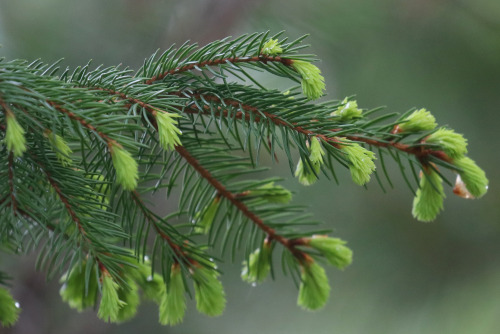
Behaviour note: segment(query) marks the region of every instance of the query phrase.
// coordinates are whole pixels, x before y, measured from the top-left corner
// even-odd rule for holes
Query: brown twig
[[[268,226],[242,202],[238,199],[238,195],[230,192],[218,180],[213,177],[209,171],[202,167],[196,159],[190,155],[188,151],[182,146],[176,146],[176,151],[204,178],[217,190],[219,195],[227,199],[248,218],[267,234],[268,238],[276,240],[290,250],[297,258],[302,259],[303,255],[301,251],[296,248],[298,244],[293,240],[288,239],[280,235],[276,234],[275,230]],[[294,124],[289,123],[277,116],[268,112],[261,111],[256,107],[244,104],[234,99],[221,99],[215,96],[203,95],[204,100],[240,108],[248,112],[255,113],[254,122],[261,122],[261,113],[277,125],[284,126],[310,137],[314,136],[339,148],[343,141],[337,138],[315,133],[314,131],[308,130]],[[415,156],[422,161],[430,154],[449,163],[450,159],[444,152],[425,148],[421,146],[410,146],[403,143],[378,141],[374,139],[365,138],[346,134],[346,138],[354,141],[363,142],[369,145],[381,147],[391,147]],[[123,93],[109,89],[97,88],[141,106],[151,115],[159,109],[138,99],[130,97]],[[186,106],[182,111],[186,113],[197,113],[210,114],[210,107],[205,105],[201,111],[197,106]],[[201,99],[201,94],[191,94],[183,92],[173,92],[168,95],[186,96],[196,99]],[[250,120],[250,115],[241,111],[237,111],[235,117],[241,119]],[[226,116],[230,112],[219,105],[218,112]],[[157,127],[156,123],[152,122],[153,126]],[[331,130],[333,133],[337,130]]]
[[[204,100],[240,108],[246,111],[252,112],[256,115],[253,121],[258,122],[262,121],[260,115],[263,114],[275,124],[287,127],[295,131],[311,137],[316,137],[337,147],[342,144],[341,140],[337,138],[315,133],[314,131],[311,131],[292,123],[289,123],[278,117],[268,112],[262,111],[259,112],[258,108],[249,105],[243,104],[238,101],[231,99],[226,99],[222,100],[215,96],[203,95]],[[356,135],[351,135],[347,134],[342,136],[350,140],[366,143],[366,144],[379,147],[390,147],[403,152],[414,155],[419,159],[425,159],[425,157],[431,155],[446,162],[451,162],[452,160],[444,151],[428,149],[422,146],[412,146],[396,142],[377,141],[376,139],[360,137]],[[210,107],[206,105],[202,107],[206,110],[199,111],[197,106],[189,106],[189,109],[185,109],[184,112],[189,113],[193,113],[200,112],[209,114]],[[250,120],[250,116],[241,112],[237,112],[235,117],[241,119]],[[228,111],[219,106],[217,110],[227,117]],[[191,94],[190,96],[196,99],[201,99],[201,94]],[[332,134],[338,130],[332,129]]]
[[[227,190],[223,184],[221,183],[206,169],[191,155],[185,147],[181,146],[176,146],[175,149],[185,161],[191,165],[198,173],[202,177],[215,189],[217,190],[218,194],[226,199],[230,202],[260,229],[267,234],[268,238],[275,240],[287,248],[297,259],[301,260],[304,256],[303,252],[297,249],[291,240],[283,236],[276,233],[276,231],[264,223],[260,217],[259,217],[247,207],[244,203],[239,200],[237,195]]]
[[[49,183],[56,193],[58,197],[63,204],[66,210],[70,216],[72,221],[76,224],[77,228],[81,235],[88,245],[92,246],[93,242],[89,238],[82,224],[80,219],[73,208],[68,199],[64,194],[60,188],[58,184],[52,177],[45,167],[41,162],[34,158],[35,162],[45,174]],[[103,272],[107,272],[107,268],[95,253],[93,256],[101,271]]]
[[[212,60],[208,60],[196,63],[187,64],[173,69],[148,79],[145,83],[149,85],[164,78],[165,77],[172,74],[176,74],[188,71],[197,68],[195,67],[201,68],[207,66],[214,66],[229,63],[241,63],[260,62],[264,63],[271,62],[278,62],[284,64],[285,66],[289,66],[293,63],[293,59],[283,58],[278,56],[274,56],[260,55],[261,56],[247,57],[231,57]]]
[[[153,216],[150,211],[145,209],[145,205],[141,198],[140,194],[136,191],[132,191],[131,195],[133,199],[139,207],[143,214],[152,225],[155,230],[160,236],[163,240],[164,239],[177,255],[183,258],[185,255],[180,246],[173,241],[171,237],[161,230],[158,224],[156,217]]]
[[[17,214],[19,214],[23,216],[36,222],[36,221],[31,214],[24,210],[18,207],[17,206],[14,214],[17,216]],[[10,196],[11,198],[11,194],[7,194],[4,198],[0,199],[0,205],[1,205],[7,201]],[[55,230],[55,227],[51,225],[49,225],[45,226],[51,230]]]
[[[77,226],[78,229],[84,238],[90,243],[90,240],[88,240],[87,233],[83,227],[80,219],[74,210],[72,205],[70,204],[68,198],[64,194],[55,180],[51,176],[49,172],[47,171],[42,163],[36,160],[35,161],[38,166],[42,169],[46,176],[49,183],[56,193],[58,197],[63,204],[66,210],[70,216],[72,220]]]
[[[86,120],[70,111],[64,108],[56,103],[52,101],[47,101],[47,103],[48,103],[52,106],[58,111],[68,116],[69,118],[74,120],[78,122],[84,127],[94,132],[100,137],[104,140],[105,140],[108,145],[108,146],[115,145],[121,145],[115,141],[115,140],[111,138],[106,134],[100,131]]]
[[[288,239],[276,233],[275,230],[266,225],[265,223],[242,202],[238,199],[238,195],[227,190],[224,185],[219,182],[211,173],[202,166],[199,163],[183,146],[176,146],[175,148],[178,153],[204,178],[217,190],[219,196],[226,198],[248,218],[267,234],[268,238],[275,240],[287,247],[297,258],[301,259],[303,256],[302,252],[296,249],[292,242]],[[151,114],[158,109],[137,99],[129,97],[125,94],[117,91],[99,88],[99,89],[116,95],[133,103],[137,103],[143,107]],[[164,237],[161,232],[154,223],[155,227],[162,237]],[[164,239],[170,243],[170,238],[165,235],[168,239]],[[157,125],[153,123],[157,130]]]

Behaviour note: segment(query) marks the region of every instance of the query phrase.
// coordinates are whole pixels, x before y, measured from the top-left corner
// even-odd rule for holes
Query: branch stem
[[[104,140],[105,140],[108,145],[109,146],[113,144],[120,145],[115,140],[111,138],[106,134],[98,130],[97,128],[81,117],[66,109],[56,103],[52,101],[46,101],[58,111],[68,116],[69,118],[78,122],[84,127],[90,130],[95,133]]]
[[[233,99],[226,99],[222,100],[215,96],[207,95],[203,95],[203,99],[207,101],[238,107],[246,111],[252,112],[256,114],[254,120],[259,123],[262,119],[259,115],[263,114],[275,124],[287,127],[295,131],[311,137],[315,137],[329,143],[338,148],[343,142],[337,138],[319,134],[292,123],[287,122],[275,115],[265,111],[259,111],[257,107],[245,104]],[[355,135],[345,134],[344,137],[350,140],[356,141],[379,147],[386,148],[390,147],[403,152],[414,155],[420,160],[425,160],[425,157],[431,155],[446,162],[451,163],[452,159],[442,151],[429,149],[422,146],[412,146],[392,141],[391,142],[379,141],[373,138],[366,138]],[[199,111],[198,107],[189,106],[190,109],[185,109],[184,112],[189,113],[193,113],[200,112],[208,114],[211,107],[205,105],[203,110]],[[243,117],[243,112],[236,112],[236,118],[248,120],[249,122],[250,118],[246,113]],[[219,112],[223,113],[226,117],[229,113],[221,107],[218,107]],[[201,94],[191,94],[191,98],[201,99]],[[333,134],[338,130],[332,129]]]
[[[93,243],[89,238],[82,224],[80,219],[74,210],[68,199],[64,194],[58,184],[56,180],[54,180],[43,164],[39,161],[32,155],[33,159],[35,162],[45,174],[49,183],[56,193],[58,197],[63,204],[66,210],[70,216],[72,221],[76,224],[78,230],[83,239],[85,240],[86,244],[92,247]],[[107,271],[105,266],[96,254],[92,255],[98,264],[100,269],[104,269]]]
[[[146,207],[139,193],[135,189],[131,194],[133,199],[139,207],[141,211],[149,222],[153,225],[153,227],[160,237],[166,241],[167,243],[177,255],[181,257],[185,257],[185,253],[182,250],[180,246],[173,241],[171,237],[166,234],[158,225],[157,220],[153,215]]]
[[[222,196],[228,200],[240,211],[263,231],[264,231],[269,239],[273,239],[285,246],[297,259],[301,260],[304,256],[303,252],[297,249],[291,240],[277,234],[275,230],[266,225],[263,221],[242,202],[238,198],[238,194],[234,194],[226,189],[224,185],[221,183],[206,169],[182,146],[176,146],[175,148],[178,153],[204,178],[217,190],[218,196]],[[139,105],[144,108],[152,117],[157,110],[161,110],[135,98],[130,97],[121,92],[110,89],[95,87],[93,88],[116,95],[123,99]],[[155,221],[151,220],[155,229],[163,239],[165,239],[176,252],[178,249],[172,246],[180,247],[177,245],[173,244],[170,238],[159,229]],[[134,198],[136,201],[140,200],[139,194],[135,191]],[[156,122],[151,122],[156,129],[158,131]],[[145,213],[148,219],[152,219],[151,215]],[[277,116],[273,116],[278,120]]]
[[[280,243],[288,249],[289,251],[300,260],[303,256],[302,252],[295,248],[290,239],[276,233],[276,231],[264,223],[260,217],[259,217],[247,207],[244,203],[239,200],[237,195],[227,190],[223,184],[222,184],[206,169],[191,155],[185,147],[181,146],[174,147],[181,157],[182,157],[215,189],[217,190],[219,195],[225,198],[230,202],[260,229],[267,234],[268,238],[273,239]]]
[[[260,62],[264,63],[271,62],[278,62],[284,64],[285,66],[289,66],[293,63],[293,59],[284,58],[277,56],[273,56],[259,55],[261,56],[247,57],[230,57],[218,59],[202,61],[203,62],[192,63],[180,66],[148,79],[145,83],[149,85],[164,78],[169,75],[176,74],[188,71],[197,68],[201,68],[207,66],[215,66],[224,64],[229,63],[241,63]]]

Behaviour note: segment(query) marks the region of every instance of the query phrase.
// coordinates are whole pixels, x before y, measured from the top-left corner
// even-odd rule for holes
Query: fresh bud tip
[[[6,119],[7,127],[5,135],[5,140],[8,151],[12,152],[15,157],[19,157],[23,155],[23,154],[27,149],[26,144],[25,131],[20,125],[12,112],[6,112]]]
[[[112,158],[113,165],[115,169],[116,173],[116,181],[126,190],[132,191],[137,187],[138,177],[138,164],[129,152],[116,143],[111,143],[109,147]]]
[[[277,39],[270,39],[265,43],[264,43],[261,50],[261,54],[265,55],[274,56],[281,54],[283,51]]]
[[[321,72],[319,68],[311,63],[306,61],[297,60],[293,60],[292,66],[300,75],[302,79],[301,83],[303,92],[306,97],[311,100],[316,99],[322,96],[325,89],[324,77],[320,74]]]

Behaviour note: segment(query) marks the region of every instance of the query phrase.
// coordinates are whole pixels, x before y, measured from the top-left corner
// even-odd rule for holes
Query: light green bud
[[[425,140],[426,143],[433,144],[437,144],[441,146],[443,150],[449,157],[454,158],[452,159],[461,157],[467,153],[467,141],[462,135],[457,133],[450,129],[440,128],[435,132],[428,136]]]
[[[161,112],[157,111],[155,114],[157,122],[158,128],[159,137],[160,145],[166,150],[174,150],[176,146],[181,146],[182,144],[178,136],[182,134],[181,130],[177,126],[178,122],[174,118],[182,117],[180,115],[173,113]]]
[[[96,270],[94,266],[90,270],[89,281],[85,283],[85,273],[87,269],[87,262],[85,261],[80,264],[75,265],[69,272],[62,276],[60,282],[63,284],[59,292],[63,301],[67,302],[71,308],[74,308],[80,312],[87,308],[93,307],[96,303],[98,294],[98,281],[96,275]]]
[[[260,283],[264,281],[268,275],[270,271],[271,267],[271,245],[265,242],[261,250],[261,248],[256,249],[252,254],[250,254],[248,262],[244,260],[241,276],[243,280],[249,283]]]
[[[277,39],[270,39],[262,46],[261,53],[262,54],[266,55],[275,56],[281,54],[283,51]]]
[[[349,167],[352,179],[355,183],[359,185],[363,185],[370,181],[371,175],[376,168],[375,164],[373,160],[376,159],[373,152],[366,149],[360,145],[353,142],[349,142],[349,145],[342,146],[341,150],[347,154],[347,157],[350,162]]]
[[[121,322],[129,320],[135,316],[137,312],[138,307],[140,303],[140,299],[137,284],[133,280],[129,279],[127,281],[127,286],[120,286],[118,290],[118,296],[119,300],[123,301],[123,305],[119,310],[117,317],[117,322]]]
[[[185,315],[186,307],[185,289],[180,266],[176,264],[172,266],[168,292],[165,292],[161,301],[159,309],[159,317],[161,325],[175,325],[181,323]]]
[[[7,147],[8,151],[12,152],[15,157],[19,157],[23,155],[23,154],[27,149],[26,144],[25,131],[18,122],[14,115],[10,112],[6,112],[6,119],[7,127],[5,135],[5,140]]]
[[[325,153],[320,143],[320,140],[315,137],[311,138],[310,152],[311,152],[310,156],[310,160],[313,162],[319,162],[321,165],[323,162],[323,156]]]
[[[309,262],[302,266],[301,267],[301,282],[299,290],[298,305],[307,310],[316,310],[324,307],[329,297],[330,291],[330,286],[325,272],[323,268],[315,262]]]
[[[196,305],[199,312],[211,316],[217,316],[221,315],[225,308],[226,302],[225,294],[221,283],[218,279],[219,273],[213,268],[208,268],[199,266],[199,267],[194,268],[192,275],[194,282]]]
[[[429,222],[435,219],[437,215],[443,208],[443,200],[445,197],[442,184],[442,180],[438,173],[429,168],[428,170],[422,173],[420,180],[420,184],[413,202],[412,214],[417,219],[424,222]]]
[[[144,297],[155,302],[155,303],[160,304],[163,297],[162,288],[165,284],[163,279],[160,274],[155,273],[154,275],[147,274],[144,280],[138,281],[138,285],[139,284],[144,293]],[[149,268],[149,274],[151,271]]]
[[[297,164],[295,173],[295,177],[297,177],[300,183],[307,186],[314,184],[317,180],[317,176],[315,175],[318,175],[320,170],[320,164],[318,163],[311,163],[312,166],[307,165],[306,167],[302,161],[303,160],[299,160],[298,164]],[[315,172],[312,171],[310,167],[312,167],[314,171]]]
[[[63,166],[68,166],[72,164],[72,161],[70,157],[72,151],[71,149],[61,136],[58,135],[49,130],[48,129],[45,133],[56,154],[57,158]]]
[[[210,230],[211,227],[215,219],[220,203],[220,197],[216,196],[210,204],[196,214],[194,220],[195,226],[194,231],[197,233],[207,234]]]
[[[321,166],[323,163],[323,156],[325,153],[319,141],[316,137],[311,137],[311,144],[309,148],[310,154],[309,159],[311,164],[304,164],[300,159],[296,168],[295,175],[303,185],[311,185],[317,181],[317,176],[321,170]]]
[[[107,272],[102,275],[102,290],[101,288],[102,295],[100,304],[98,312],[98,317],[103,320],[109,322],[119,322],[120,309],[127,303],[119,299],[118,291],[120,287]]]
[[[281,186],[274,185],[274,182],[270,182],[256,189],[250,190],[249,195],[265,199],[266,200],[271,203],[281,203],[285,204],[289,202],[292,198],[292,193],[288,190]]]
[[[301,83],[303,92],[305,96],[309,99],[316,99],[322,96],[325,89],[324,77],[320,74],[321,72],[318,67],[309,62],[305,61],[297,60],[293,60],[292,67],[300,74],[302,79]]]
[[[343,269],[349,265],[352,261],[352,250],[345,246],[346,242],[338,238],[331,238],[326,236],[320,235],[315,235],[311,238],[307,239],[307,245],[319,251],[324,255],[328,262],[339,269]]]
[[[137,187],[138,173],[138,164],[134,159],[129,152],[122,148],[119,144],[114,143],[109,145],[114,168],[116,172],[116,181],[126,190],[133,190]]]
[[[457,167],[463,170],[459,172],[461,179],[465,185],[470,194],[475,198],[479,198],[486,194],[488,187],[489,182],[486,176],[484,171],[471,159],[465,156],[453,160],[453,164]]]
[[[395,132],[397,133],[406,132],[413,132],[426,131],[433,130],[437,126],[436,121],[434,117],[430,112],[425,109],[420,109],[415,111],[404,119],[403,122],[398,125]]]
[[[122,275],[126,276],[130,280],[136,283],[139,288],[143,290],[143,296],[147,299],[151,300],[158,304],[160,304],[163,295],[165,284],[161,275],[152,272],[151,263],[149,259],[145,257],[144,261],[139,261],[135,257],[125,256],[119,259],[130,264],[124,265],[122,269],[123,271]],[[130,256],[135,253],[130,249]],[[119,294],[120,300],[122,296]],[[121,288],[119,292],[120,294]]]
[[[0,288],[0,323],[2,327],[9,327],[15,324],[17,321],[21,310],[18,303],[15,301],[9,291],[1,287]]]
[[[350,120],[354,118],[358,118],[362,117],[362,110],[358,108],[357,102],[355,101],[349,101],[346,97],[342,102],[343,106],[338,107],[338,109],[330,114],[333,116],[338,116],[342,121],[346,120]]]

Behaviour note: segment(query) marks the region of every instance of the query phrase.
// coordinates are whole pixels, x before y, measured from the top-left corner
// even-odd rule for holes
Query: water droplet
[[[20,308],[20,303],[16,301],[15,303],[15,307],[18,308]]]
[[[149,282],[153,281],[153,277],[151,276],[152,275],[148,276],[146,280]]]
[[[252,282],[251,285],[252,287],[256,287],[257,285],[257,283],[256,282]]]
[[[146,255],[144,257],[144,261],[147,262],[151,259]]]

